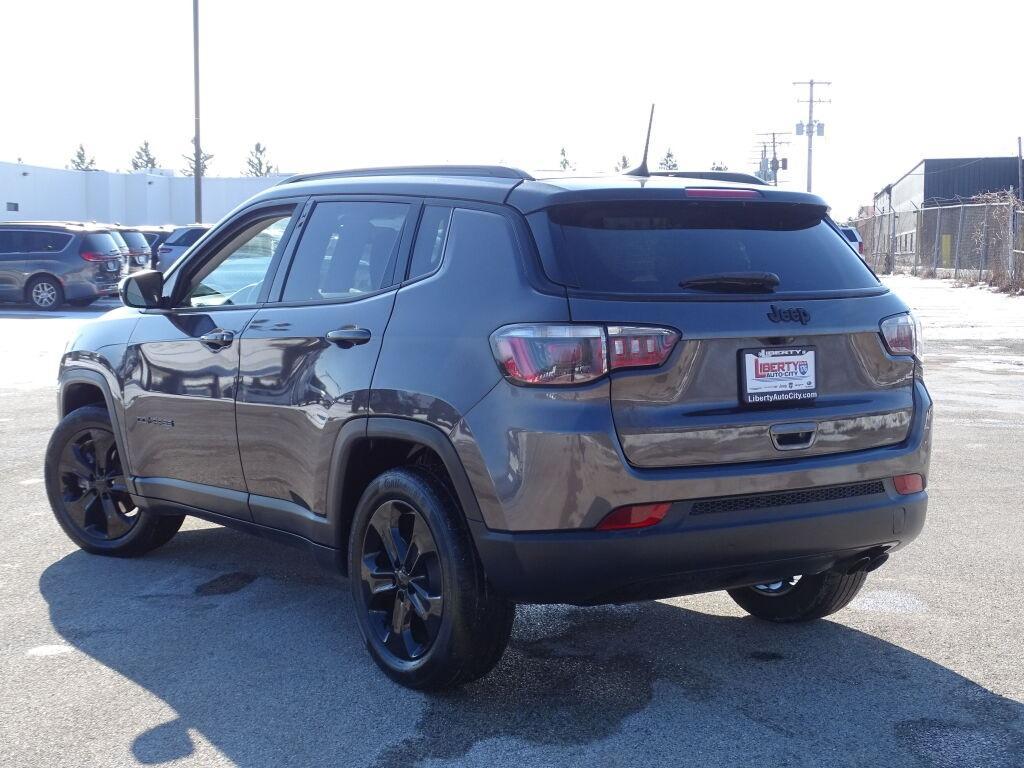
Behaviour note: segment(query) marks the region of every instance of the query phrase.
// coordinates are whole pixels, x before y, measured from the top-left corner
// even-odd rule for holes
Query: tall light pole
[[[813,139],[816,132],[820,135],[824,135],[824,124],[814,120],[813,109],[815,103],[828,103],[829,100],[820,99],[816,100],[814,96],[814,85],[826,86],[831,85],[830,81],[816,81],[812,79],[808,81],[793,82],[794,85],[809,85],[809,98],[806,102],[809,106],[808,121],[806,125],[806,132],[808,144],[807,161],[807,192],[812,192]],[[804,131],[803,124],[798,124],[796,132],[798,136]]]
[[[200,99],[199,76],[199,24],[198,20],[199,12],[198,4],[199,0],[193,0],[194,92],[194,189],[195,223],[202,223],[202,178],[203,174],[202,161],[202,153],[200,135]]]

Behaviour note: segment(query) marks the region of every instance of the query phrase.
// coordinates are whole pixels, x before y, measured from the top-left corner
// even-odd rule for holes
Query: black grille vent
[[[743,496],[734,496],[698,501],[693,504],[690,514],[696,515],[743,511],[845,499],[885,493],[883,481],[876,480],[852,484],[823,487],[793,491]]]

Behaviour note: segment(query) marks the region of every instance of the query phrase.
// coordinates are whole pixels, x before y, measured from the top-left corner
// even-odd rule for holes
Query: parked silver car
[[[210,224],[195,224],[175,229],[157,250],[154,261],[154,268],[164,272],[187,250],[210,229]]]
[[[102,296],[115,295],[121,272],[121,247],[110,231],[89,225],[57,222],[0,222],[0,300],[29,303],[39,310],[54,310],[66,303],[75,306],[86,306]]]

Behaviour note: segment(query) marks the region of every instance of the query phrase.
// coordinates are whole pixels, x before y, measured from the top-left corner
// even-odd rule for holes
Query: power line
[[[758,142],[762,147],[759,168],[762,178],[776,186],[778,185],[778,170],[788,170],[788,158],[778,158],[778,147],[787,145],[791,142],[778,140],[779,136],[791,135],[787,132],[764,132],[756,135],[771,137],[770,141],[766,140]],[[769,158],[767,152],[769,145],[771,149],[771,157]]]
[[[795,81],[792,85],[807,85],[809,89],[809,100],[798,100],[798,103],[808,103],[808,120],[806,126],[806,132],[808,144],[807,163],[807,192],[812,192],[813,139],[816,132],[819,136],[824,136],[824,123],[814,120],[814,103],[830,103],[830,100],[814,98],[814,85],[825,86],[830,86],[832,81],[816,81],[811,79],[807,81]],[[796,132],[798,136],[805,132],[803,123],[798,123]]]

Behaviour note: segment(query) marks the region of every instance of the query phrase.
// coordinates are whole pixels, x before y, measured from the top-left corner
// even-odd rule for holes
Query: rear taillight
[[[661,365],[667,358],[679,338],[679,334],[675,329],[629,326],[607,326],[609,367],[613,369]]]
[[[880,325],[880,331],[888,351],[894,355],[912,355],[920,357],[921,351],[921,338],[920,327],[915,317],[909,312],[884,319]]]
[[[662,521],[671,507],[671,503],[655,503],[657,504],[634,505],[617,508],[610,513],[596,526],[596,530],[604,531],[625,530],[650,527]]]
[[[80,251],[80,257],[84,260],[94,262],[104,261],[109,257],[105,254],[91,251]]]
[[[602,327],[596,326],[537,324],[519,324],[500,329],[491,336],[492,351],[504,375],[515,383],[534,385],[559,385],[584,383],[603,376],[607,369],[605,336]]]
[[[659,365],[667,359],[680,335],[673,329],[651,327],[550,324],[538,323],[505,326],[492,334],[490,340],[493,353],[504,376],[515,384],[541,386],[582,384],[599,378],[611,370]]]

